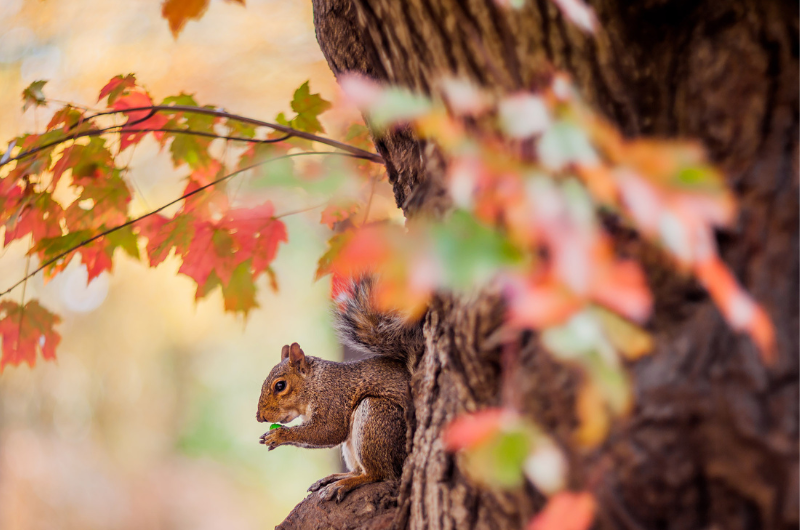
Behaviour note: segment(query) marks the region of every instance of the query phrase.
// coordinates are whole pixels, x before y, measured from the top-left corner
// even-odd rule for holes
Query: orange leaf
[[[168,21],[170,29],[176,39],[178,35],[182,30],[189,19],[199,20],[203,16],[209,4],[209,0],[165,0],[162,5],[162,17]]]
[[[616,261],[598,269],[595,273],[593,284],[590,290],[591,298],[603,305],[634,321],[643,322],[649,315],[652,308],[652,296],[648,288],[644,274],[638,264],[632,261]]]
[[[723,314],[729,325],[735,330],[747,332],[756,344],[765,362],[772,363],[775,358],[775,334],[773,325],[766,313],[742,288],[728,268],[716,254],[695,264],[695,274],[706,289]]]
[[[541,512],[535,516],[528,526],[528,530],[586,530],[590,527],[594,519],[596,508],[596,502],[593,496],[587,492],[579,492],[575,493],[565,491],[552,496]]]
[[[509,300],[509,320],[512,325],[529,328],[540,329],[561,324],[582,307],[584,303],[568,290],[550,281],[545,282],[526,279],[521,281],[515,279],[507,284],[506,293]]]
[[[490,408],[475,413],[462,415],[453,420],[446,428],[443,435],[444,444],[448,451],[452,452],[477,446],[492,437],[505,421],[515,413],[499,408]]]

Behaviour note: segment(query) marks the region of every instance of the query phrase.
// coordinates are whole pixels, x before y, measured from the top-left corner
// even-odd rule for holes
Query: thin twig
[[[4,291],[0,293],[0,297],[4,296],[50,265],[58,261],[69,254],[111,233],[132,225],[161,211],[177,203],[236,175],[267,163],[289,158],[312,155],[334,155],[361,158],[350,153],[332,152],[303,152],[284,155],[267,160],[239,169],[179,197],[146,214],[106,230],[91,237],[64,251],[43,263],[35,270]]]
[[[373,198],[375,190],[376,183],[378,178],[373,176],[370,190],[370,194],[366,206],[363,220],[361,225],[366,225],[370,211]]]
[[[289,211],[272,217],[274,219],[278,219],[289,216],[302,213],[316,209],[324,206],[328,203],[327,201],[320,204],[313,206],[301,209]]]

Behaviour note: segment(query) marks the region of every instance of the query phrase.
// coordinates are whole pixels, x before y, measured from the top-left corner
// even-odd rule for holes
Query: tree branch
[[[145,129],[130,129],[131,125],[143,122],[150,118],[157,112],[190,112],[224,118],[251,124],[260,127],[267,127],[284,133],[288,135],[327,145],[339,149],[357,157],[377,163],[383,164],[384,160],[380,155],[366,151],[348,144],[284,126],[228,113],[223,111],[199,107],[183,106],[165,106],[161,105],[100,112],[88,117],[84,121],[91,120],[100,116],[123,113],[151,111],[146,117],[127,124],[81,132],[49,143],[19,154],[1,163],[0,167],[11,162],[30,156],[36,153],[64,142],[82,137],[99,135],[114,129],[119,129],[111,132],[149,132]],[[211,134],[192,130],[192,133],[203,135]],[[228,138],[236,141],[240,138]],[[222,136],[214,136],[221,138],[227,138]]]
[[[179,197],[145,214],[99,233],[75,245],[43,263],[35,270],[25,276],[6,290],[0,293],[0,297],[5,296],[47,267],[73,252],[107,235],[134,224],[144,219],[156,214],[173,205],[232,177],[261,165],[283,159],[312,155],[330,155],[345,156],[355,158],[363,158],[350,153],[330,152],[303,152],[284,155],[267,160],[239,169]],[[290,212],[273,218],[283,217],[297,212]]]

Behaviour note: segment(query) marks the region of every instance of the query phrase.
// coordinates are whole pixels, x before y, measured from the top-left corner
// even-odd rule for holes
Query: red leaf
[[[25,362],[32,368],[35,364],[37,351],[41,352],[42,356],[45,360],[55,360],[55,349],[61,339],[60,335],[54,330],[54,326],[60,322],[60,318],[43,307],[35,300],[28,301],[23,308],[16,303],[8,300],[0,302],[0,338],[2,338],[2,359],[0,359],[0,373],[8,363],[15,366]]]
[[[146,132],[136,132],[134,131],[145,129],[159,129],[164,127],[168,121],[166,117],[156,112],[152,117],[145,119],[151,112],[147,110],[138,110],[140,111],[124,112],[128,119],[120,134],[120,151],[139,142],[145,136]],[[125,111],[125,109],[137,108],[153,106],[153,101],[147,93],[141,92],[133,92],[118,99],[113,103],[112,108],[119,111]],[[159,139],[163,136],[163,132],[154,132],[155,139]],[[130,123],[134,125],[126,125]]]
[[[217,253],[212,241],[215,232],[213,223],[206,221],[195,221],[193,225],[194,229],[194,234],[187,251],[183,257],[183,262],[178,271],[194,279],[198,286],[202,286],[206,284],[209,274],[214,270],[216,266],[220,266],[221,262],[217,258]],[[229,273],[233,271],[233,266],[228,266]],[[202,296],[198,293],[198,298]]]
[[[506,409],[498,408],[490,408],[471,414],[461,415],[451,422],[446,428],[443,435],[444,444],[448,451],[457,451],[474,447],[489,439],[514,413]]]
[[[542,511],[534,517],[528,526],[528,530],[587,530],[593,522],[596,509],[596,502],[593,496],[587,492],[574,493],[565,491],[552,496]]]
[[[101,90],[98,99],[98,101],[102,100],[105,96],[109,96],[108,105],[112,105],[120,95],[129,89],[135,87],[136,83],[135,74],[129,74],[126,76],[118,75],[112,78]]]
[[[227,308],[246,312],[254,301],[254,287],[250,286],[254,277],[268,270],[276,255],[279,244],[288,240],[284,223],[274,218],[274,207],[268,202],[258,207],[231,210],[217,222],[197,218],[193,222],[193,235],[183,256],[183,264],[178,271],[194,279],[198,285],[196,299],[202,298],[218,284],[222,285]],[[243,297],[239,301],[227,298],[229,294],[234,297]],[[242,269],[242,263],[248,264]]]
[[[90,244],[83,247],[78,251],[81,256],[81,262],[86,266],[88,274],[87,282],[90,282],[104,271],[111,271],[113,264],[112,258],[114,250],[109,248],[98,240]]]
[[[521,327],[539,329],[561,324],[584,305],[583,301],[565,288],[551,281],[544,281],[533,279],[525,279],[511,278],[506,289],[506,294],[509,301],[509,322],[513,325]]]
[[[11,241],[20,239],[29,234],[33,236],[34,242],[46,237],[58,237],[61,233],[60,220],[63,216],[62,207],[52,199],[49,193],[34,195],[29,201],[23,201],[8,210],[12,215],[6,224],[4,245],[8,245]],[[0,219],[6,216],[2,215]]]
[[[193,222],[189,215],[177,215],[172,219],[168,219],[159,215],[155,215],[144,219],[138,223],[139,234],[147,237],[148,241],[146,248],[148,255],[150,266],[154,267],[164,261],[173,248],[178,256],[187,253],[194,234]]]
[[[221,226],[233,232],[239,251],[253,257],[252,265],[255,275],[265,272],[276,256],[278,245],[282,242],[287,242],[288,238],[285,224],[281,221],[274,218],[274,208],[271,202],[267,201],[263,205],[252,208],[241,208],[229,211],[227,215],[221,220]]]
[[[342,276],[349,277],[356,277],[380,267],[392,256],[392,250],[387,238],[388,234],[383,226],[371,226],[358,230],[353,235],[339,251],[338,255],[332,260],[329,270]]]

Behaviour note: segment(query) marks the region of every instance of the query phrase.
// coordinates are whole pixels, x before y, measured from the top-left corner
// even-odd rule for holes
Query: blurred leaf
[[[448,287],[459,289],[469,289],[486,283],[497,274],[500,270],[517,266],[523,263],[523,255],[509,240],[496,230],[480,222],[473,216],[463,210],[457,210],[444,222],[432,225],[430,231],[433,242],[433,251],[440,261],[442,269],[448,271],[444,279]]]
[[[38,80],[33,82],[23,90],[22,95],[23,105],[22,110],[25,111],[30,106],[42,106],[46,104],[43,88],[48,81],[44,80]]]
[[[650,334],[637,326],[627,321],[616,314],[598,307],[594,307],[592,311],[602,326],[605,335],[615,348],[620,352],[629,360],[635,360],[649,353],[653,347],[653,340]]]
[[[134,88],[136,85],[136,79],[135,75],[131,73],[123,77],[121,74],[114,77],[101,89],[98,99],[98,102],[108,95],[107,105],[112,106],[119,97],[128,93],[130,89]]]
[[[162,7],[162,17],[168,21],[170,29],[175,39],[184,27],[187,21],[191,19],[198,20],[203,16],[209,4],[209,0],[164,0]]]
[[[53,329],[61,320],[58,316],[52,313],[39,304],[37,300],[30,300],[23,307],[14,301],[6,300],[0,302],[0,339],[2,339],[2,357],[0,361],[0,372],[9,364],[16,367],[24,361],[31,367],[35,366],[37,350],[45,360],[55,360],[55,350],[62,337]]]
[[[148,133],[136,131],[152,129],[162,129],[167,123],[168,119],[160,113],[155,113],[150,117],[151,112],[147,110],[141,110],[128,112],[124,112],[127,109],[147,107],[153,106],[153,102],[150,96],[146,93],[137,91],[121,96],[111,105],[114,110],[123,111],[127,118],[126,122],[120,134],[120,151],[125,150],[128,146],[137,144]],[[153,135],[158,139],[162,137],[164,133],[154,131]]]
[[[542,511],[535,516],[528,526],[526,530],[588,530],[591,526],[595,516],[596,502],[593,496],[587,492],[565,492],[558,493],[550,498]]]
[[[462,450],[462,460],[465,470],[472,479],[492,487],[507,489],[520,487],[523,483],[525,475],[523,470],[524,464],[536,442],[538,434],[536,430],[518,417],[506,414],[502,425],[495,426],[494,430],[489,430],[483,439]]]
[[[559,171],[569,164],[594,165],[600,160],[585,131],[573,123],[565,121],[558,121],[548,128],[537,144],[537,152],[540,160],[544,166],[553,171]]]
[[[610,426],[610,416],[604,400],[597,387],[585,382],[579,387],[575,406],[579,424],[575,434],[576,442],[586,447],[595,447],[605,438]]]

